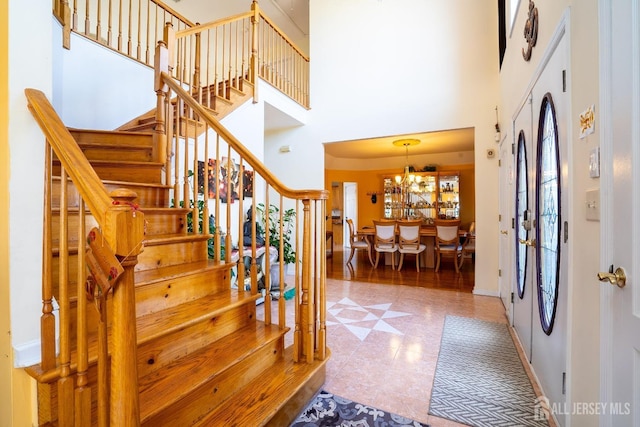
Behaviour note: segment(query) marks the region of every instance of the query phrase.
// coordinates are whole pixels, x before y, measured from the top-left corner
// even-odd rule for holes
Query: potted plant
[[[283,265],[296,263],[296,253],[293,249],[292,243],[293,241],[293,232],[295,228],[295,221],[296,213],[294,209],[287,209],[282,212],[283,232]],[[270,205],[268,210],[269,226],[269,246],[276,248],[278,251],[278,260],[280,252],[280,209],[274,205]],[[263,230],[266,228],[266,222],[267,214],[265,205],[262,203],[256,204],[256,209],[259,213],[258,218]],[[279,272],[276,268],[270,271],[272,288],[279,288]]]

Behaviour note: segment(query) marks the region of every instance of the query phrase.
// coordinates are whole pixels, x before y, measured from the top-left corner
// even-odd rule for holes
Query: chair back
[[[353,242],[357,240],[357,238],[355,232],[353,221],[352,219],[348,218],[346,221],[349,228],[350,242]]]
[[[396,221],[390,220],[392,221],[387,220],[383,221],[375,220],[373,221],[375,230],[374,245],[375,247],[388,246],[395,246]]]
[[[436,246],[439,246],[441,244],[459,244],[459,232],[460,220],[435,220],[434,224],[436,228]]]
[[[409,247],[413,247],[418,248],[420,244],[420,228],[422,224],[422,219],[416,220],[404,220],[398,222],[398,243],[400,248]]]

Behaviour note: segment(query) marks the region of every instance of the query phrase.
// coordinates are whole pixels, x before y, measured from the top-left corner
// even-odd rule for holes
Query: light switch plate
[[[600,221],[600,200],[599,189],[592,190],[588,190],[586,193],[586,220],[591,221]]]
[[[600,177],[600,170],[599,147],[595,147],[597,148],[592,149],[590,153],[589,162],[589,169],[590,177],[595,178]]]

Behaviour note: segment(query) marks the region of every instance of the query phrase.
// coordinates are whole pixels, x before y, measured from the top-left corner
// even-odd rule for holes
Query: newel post
[[[259,70],[258,34],[259,30],[260,14],[260,9],[257,0],[253,0],[251,8],[253,14],[251,18],[252,30],[251,34],[252,38],[252,42],[250,64],[250,81],[253,87],[253,103],[258,103],[258,86],[257,82]]]
[[[138,389],[136,317],[134,268],[138,261],[137,256],[142,250],[142,243],[144,236],[144,215],[133,202],[137,196],[135,192],[123,188],[110,193],[114,203],[107,212],[104,236],[120,262],[124,270],[113,290],[112,306],[111,381],[110,388],[110,418],[112,426],[139,426],[140,418]]]
[[[312,252],[312,239],[310,203],[308,198],[303,201],[303,231],[302,254],[302,272],[301,295],[300,305],[301,323],[301,354],[305,359],[307,363],[313,363],[314,359],[315,341],[315,295],[312,276],[311,259],[315,258]]]
[[[153,134],[154,141],[153,148],[154,153],[153,156],[156,161],[160,163],[167,163],[167,142],[166,119],[166,106],[168,87],[164,82],[161,73],[165,73],[169,74],[169,53],[165,41],[158,41],[155,52],[154,67],[154,88],[157,97],[156,114],[156,121]]]

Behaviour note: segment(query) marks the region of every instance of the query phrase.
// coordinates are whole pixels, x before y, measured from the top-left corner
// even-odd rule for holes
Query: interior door
[[[532,133],[532,106],[530,95],[516,117],[514,124],[515,180],[514,193],[512,193],[512,204],[515,199],[515,217],[512,241],[515,249],[515,257],[513,300],[513,325],[527,358],[531,362],[532,346],[533,308],[534,278],[534,261],[533,232],[535,209],[534,197],[535,167],[535,158],[534,143]]]
[[[354,226],[354,231],[358,229],[358,216],[357,193],[357,182],[345,182],[343,184],[344,204],[343,202],[344,209],[343,216],[343,220],[349,218],[353,220]],[[345,247],[348,247],[350,242],[349,229],[345,221],[344,232],[344,236],[343,240]]]
[[[611,46],[611,50],[601,50],[601,106],[602,112],[601,149],[602,162],[601,193],[601,268],[604,272],[601,293],[601,396],[603,401],[609,404],[610,409],[601,415],[600,426],[640,426],[640,294],[636,277],[640,274],[640,235],[638,226],[640,215],[640,123],[638,119],[640,112],[640,35],[638,30],[640,22],[640,0],[602,0],[600,5],[602,46]],[[618,268],[625,270],[627,279],[624,287],[612,286],[615,276],[606,276],[611,266],[614,271]]]
[[[512,229],[511,225],[513,216],[514,157],[511,143],[506,138],[501,142],[500,149],[500,234],[499,244],[500,248],[499,267],[500,271],[499,280],[500,297],[510,323],[513,321],[512,292],[512,285],[515,279],[514,269],[513,264],[514,260],[513,253]]]
[[[533,118],[533,135],[535,139],[535,161],[536,169],[534,181],[535,198],[534,229],[535,268],[533,297],[534,313],[531,341],[531,362],[549,403],[563,407],[565,400],[565,384],[567,344],[568,252],[568,225],[567,221],[569,184],[568,179],[568,131],[571,125],[569,114],[569,95],[566,83],[568,56],[567,34],[563,31],[556,44],[550,46],[548,59],[531,91]],[[556,413],[556,419],[560,425],[565,425],[565,413]]]

